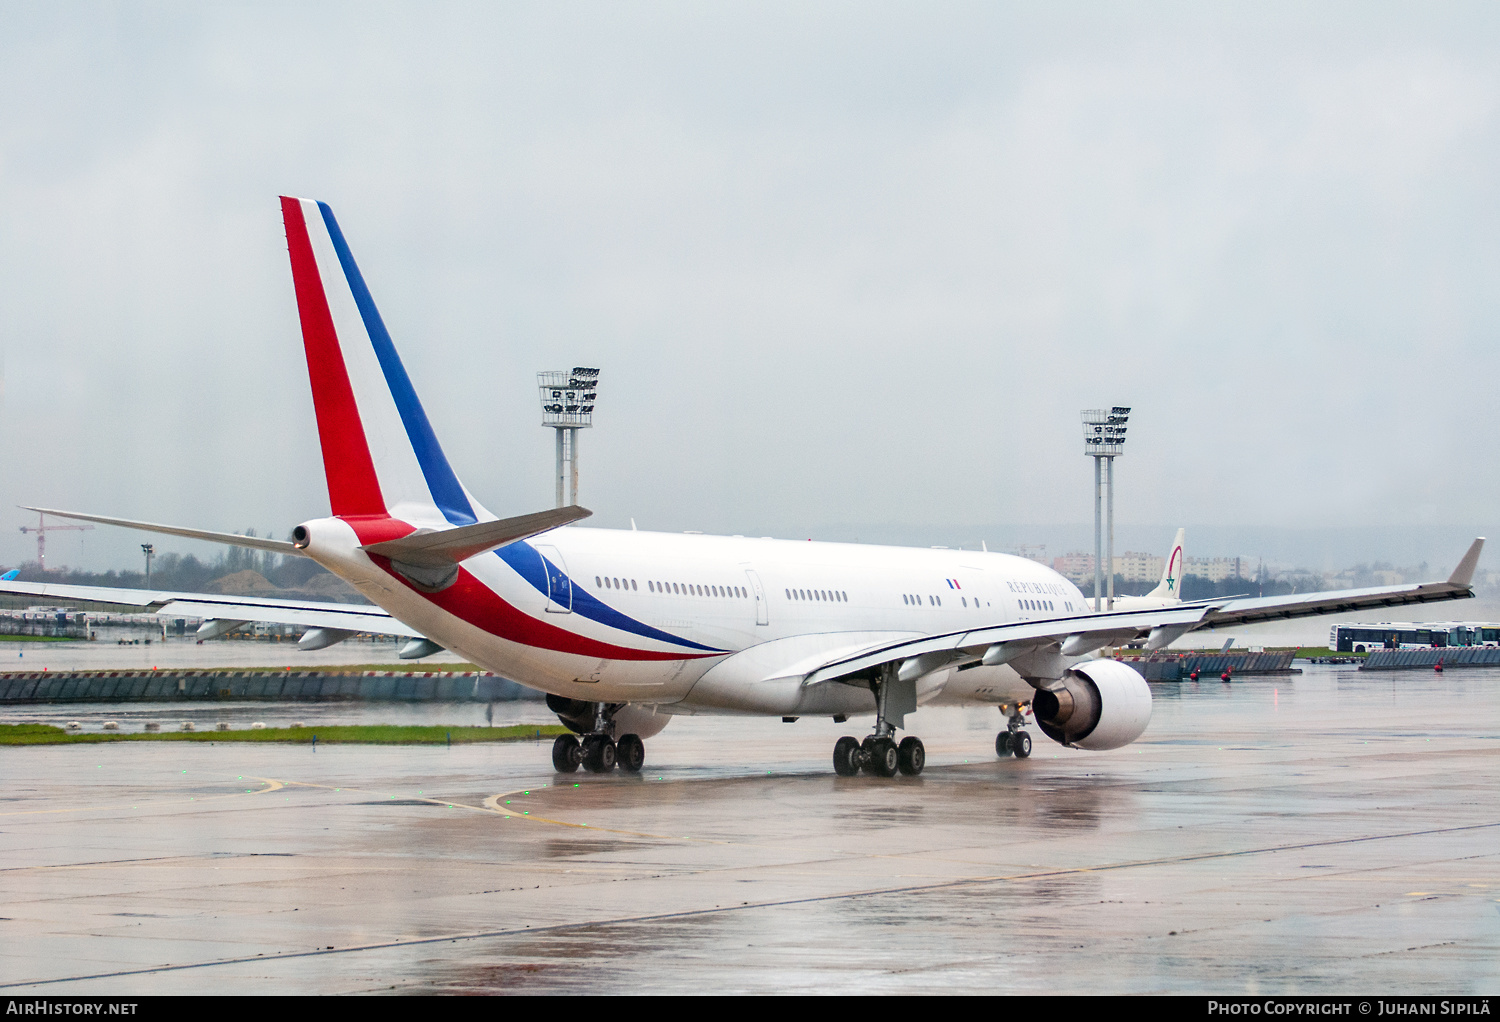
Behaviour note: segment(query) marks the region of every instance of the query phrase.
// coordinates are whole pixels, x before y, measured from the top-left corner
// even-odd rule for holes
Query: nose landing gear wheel
[[[847,777],[856,775],[859,771],[858,754],[861,745],[856,738],[846,736],[840,738],[836,743],[833,754],[833,763],[835,771],[838,776]]]
[[[611,771],[616,764],[617,751],[614,742],[604,735],[588,735],[582,743],[582,764],[586,770],[592,773],[601,773]]]
[[[1017,732],[1012,743],[1014,755],[1018,759],[1024,759],[1029,757],[1031,753],[1032,743],[1029,733],[1023,731]]]
[[[616,746],[616,758],[618,766],[624,771],[635,773],[640,771],[644,763],[645,751],[643,742],[636,734],[628,734],[621,737]]]
[[[899,754],[897,746],[890,738],[868,738],[863,747],[868,757],[864,767],[867,772],[876,776],[891,777],[895,775],[899,767]]]
[[[571,734],[557,736],[552,751],[552,761],[555,770],[560,773],[571,773],[575,771],[582,760],[582,752],[578,740]]]
[[[922,742],[916,736],[907,736],[900,744],[898,748],[898,768],[903,775],[915,776],[921,773],[925,765],[925,748]]]
[[[995,750],[998,757],[1003,758],[1009,757],[1012,753],[1012,734],[1007,731],[1002,731],[997,734],[995,745]]]

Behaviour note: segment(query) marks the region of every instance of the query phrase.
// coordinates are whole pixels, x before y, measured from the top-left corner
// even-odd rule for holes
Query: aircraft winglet
[[[1470,586],[1485,539],[1483,536],[1475,539],[1466,553],[1460,561],[1447,581],[1450,585],[1466,587]]]

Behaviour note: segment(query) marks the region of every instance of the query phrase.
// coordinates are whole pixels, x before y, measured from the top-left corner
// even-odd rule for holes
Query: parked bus
[[[1500,645],[1500,623],[1470,622],[1444,622],[1412,623],[1381,622],[1352,624],[1338,623],[1331,625],[1329,647],[1332,651],[1361,653],[1381,649],[1439,648],[1454,646]]]

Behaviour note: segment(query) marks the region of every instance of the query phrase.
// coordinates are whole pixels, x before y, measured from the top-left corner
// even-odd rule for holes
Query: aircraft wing
[[[0,580],[0,594],[25,595],[51,601],[67,602],[84,601],[121,607],[165,617],[179,616],[228,621],[258,622],[410,637],[422,637],[419,632],[393,618],[382,609],[367,605],[245,597]]]
[[[904,682],[942,668],[968,663],[1001,664],[1015,662],[1037,677],[1061,677],[1063,658],[1082,656],[1110,646],[1144,640],[1147,649],[1161,648],[1193,631],[1323,615],[1471,598],[1473,575],[1484,540],[1476,539],[1447,581],[1422,584],[1378,587],[1287,596],[1199,601],[1165,609],[1104,612],[1003,624],[894,642],[850,656],[832,659],[806,675],[805,686],[865,675],[882,666],[900,661],[899,676]]]

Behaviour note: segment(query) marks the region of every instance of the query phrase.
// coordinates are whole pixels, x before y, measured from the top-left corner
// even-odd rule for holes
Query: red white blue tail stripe
[[[282,207],[332,512],[350,524],[363,543],[393,538],[420,528],[440,529],[496,519],[464,489],[445,456],[332,211],[326,203],[283,196]],[[574,584],[573,613],[620,633],[619,642],[594,639],[520,611],[465,570],[460,584],[428,598],[461,618],[516,641],[558,651],[623,659],[664,659],[715,655],[723,651],[669,634],[627,616]],[[518,578],[545,595],[548,591],[547,569],[537,549],[522,541],[495,552]],[[619,645],[632,636],[675,647],[671,651]]]

